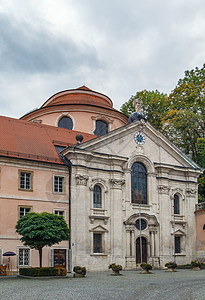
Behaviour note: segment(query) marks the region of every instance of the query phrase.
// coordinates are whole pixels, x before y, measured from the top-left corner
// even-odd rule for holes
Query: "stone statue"
[[[134,122],[137,121],[141,121],[143,119],[145,122],[146,120],[146,119],[143,113],[143,109],[142,104],[143,106],[143,102],[141,98],[141,97],[138,98],[133,100],[133,107],[135,108],[136,112],[132,113],[129,118],[128,121],[129,124]]]

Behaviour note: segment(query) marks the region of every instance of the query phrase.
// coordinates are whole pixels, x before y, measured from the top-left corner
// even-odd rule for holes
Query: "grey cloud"
[[[100,66],[94,47],[84,44],[77,46],[71,38],[61,36],[57,36],[51,32],[47,31],[42,28],[37,28],[31,24],[15,22],[15,20],[12,20],[7,16],[0,15],[0,26],[1,30],[0,37],[1,44],[0,48],[0,64],[1,70],[9,71],[10,70],[24,72],[55,72],[70,71],[78,65],[89,65],[90,68]]]

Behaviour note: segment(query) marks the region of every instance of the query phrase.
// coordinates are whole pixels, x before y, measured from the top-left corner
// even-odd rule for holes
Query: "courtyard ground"
[[[50,300],[79,299],[92,300],[127,299],[132,300],[145,299],[161,300],[165,299],[194,300],[196,299],[205,300],[205,270],[200,271],[184,270],[179,270],[173,273],[162,270],[153,270],[151,274],[140,274],[140,271],[122,271],[122,276],[111,276],[111,271],[103,272],[88,272],[85,278],[40,279],[29,279],[14,277],[0,277],[0,300]]]

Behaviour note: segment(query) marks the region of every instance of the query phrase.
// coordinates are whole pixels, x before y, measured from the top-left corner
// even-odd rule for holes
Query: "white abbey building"
[[[72,257],[73,265],[84,265],[90,270],[106,270],[109,264],[114,262],[126,268],[135,268],[141,261],[150,263],[156,267],[164,267],[165,263],[176,258],[177,264],[183,264],[190,263],[196,253],[195,205],[198,201],[197,196],[197,178],[200,172],[198,166],[172,144],[158,131],[143,119],[141,119],[121,127],[104,135],[72,148],[67,148],[61,153],[72,163],[71,182],[71,229]]]

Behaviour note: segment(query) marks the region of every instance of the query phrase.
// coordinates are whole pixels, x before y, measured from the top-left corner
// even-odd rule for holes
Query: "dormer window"
[[[94,134],[100,136],[104,135],[108,133],[108,124],[105,122],[101,120],[96,120],[96,124]]]
[[[73,128],[73,122],[71,118],[66,116],[65,116],[61,118],[58,123],[58,127],[72,130]]]

